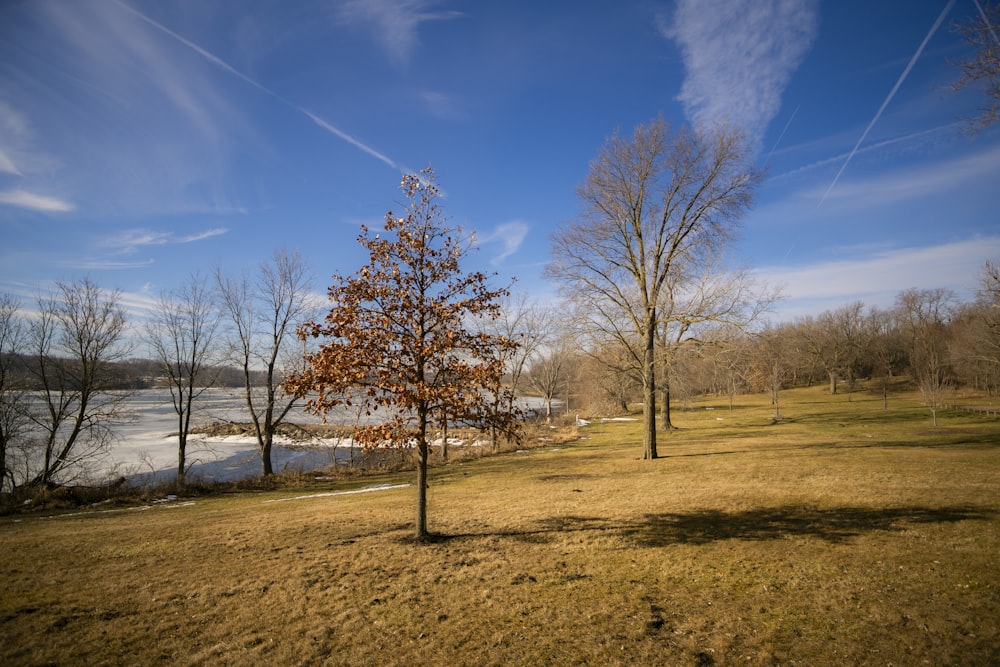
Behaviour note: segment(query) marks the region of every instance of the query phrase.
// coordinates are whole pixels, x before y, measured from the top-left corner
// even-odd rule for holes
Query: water
[[[135,420],[115,428],[116,438],[110,450],[90,477],[107,479],[124,476],[132,483],[139,484],[171,480],[176,477],[178,419],[168,391],[158,390],[141,390],[127,400],[127,408]],[[222,481],[248,478],[261,474],[262,469],[256,439],[251,436],[210,436],[202,434],[189,434],[186,452],[187,480]],[[315,441],[308,447],[276,436],[271,458],[274,471],[279,472],[287,470],[307,471],[321,468],[351,459],[352,451],[348,443],[326,440]],[[208,390],[196,400],[192,415],[192,425],[197,426],[220,421],[248,423],[250,419],[241,390]],[[300,408],[294,408],[285,421],[297,423],[320,423],[319,417],[307,413]],[[348,411],[330,414],[329,423],[351,423]]]
[[[79,470],[70,471],[70,476],[92,483],[101,483],[123,477],[131,484],[140,485],[173,480],[176,476],[178,419],[168,391],[160,389],[138,391],[128,399],[125,407],[134,419],[115,428],[116,437],[109,451],[99,458],[89,461],[82,476]],[[250,478],[261,474],[262,470],[256,439],[251,436],[210,436],[202,434],[189,434],[186,452],[187,481],[226,481]],[[306,472],[348,462],[360,455],[359,449],[352,448],[350,441],[318,440],[307,443],[296,442],[276,436],[271,455],[274,472],[293,471]],[[218,422],[250,423],[242,389],[215,389],[207,391],[196,399],[191,422],[193,427]],[[357,407],[340,406],[328,413],[326,422],[332,424],[351,425],[375,421],[378,415],[369,418],[359,415]],[[320,423],[321,419],[297,406],[285,417],[285,422],[301,424]],[[524,409],[538,409],[542,405],[538,399],[525,398],[519,401]]]

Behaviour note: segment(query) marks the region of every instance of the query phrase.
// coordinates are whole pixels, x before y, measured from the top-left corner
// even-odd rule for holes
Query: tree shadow
[[[705,544],[718,541],[736,539],[755,541],[774,540],[797,536],[815,537],[834,543],[844,542],[867,532],[880,531],[901,531],[914,524],[953,523],[968,520],[989,520],[996,516],[996,510],[969,506],[935,508],[927,507],[879,508],[849,507],[822,509],[794,506],[733,511],[705,510],[695,512],[646,514],[643,519],[621,528],[621,532],[638,546],[657,547],[673,544]]]
[[[843,543],[870,531],[898,532],[919,524],[955,523],[968,520],[985,521],[996,518],[997,510],[964,505],[949,507],[911,507],[889,508],[847,507],[821,509],[798,506],[754,509],[734,512],[704,510],[686,513],[667,513],[647,514],[638,519],[625,521],[600,517],[564,515],[540,520],[530,528],[434,536],[440,542],[487,537],[500,537],[530,543],[547,543],[556,540],[559,534],[578,532],[594,532],[620,537],[638,547],[662,547],[681,544],[702,545],[725,540],[761,541],[786,539],[790,537],[814,537],[833,543]]]

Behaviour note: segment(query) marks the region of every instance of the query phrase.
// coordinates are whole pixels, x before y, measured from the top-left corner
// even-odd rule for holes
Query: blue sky
[[[1000,259],[1000,126],[969,136],[962,122],[981,101],[975,92],[950,92],[957,70],[947,62],[970,54],[949,25],[977,12],[974,0],[896,2],[780,0],[477,2],[414,0],[36,0],[0,3],[0,289],[30,299],[55,281],[88,275],[103,286],[121,289],[136,307],[198,272],[250,270],[280,247],[298,248],[313,266],[320,292],[334,273],[351,273],[365,258],[355,240],[361,223],[377,228],[386,210],[398,207],[400,171],[435,167],[450,221],[476,232],[480,247],[466,267],[494,271],[542,299],[556,292],[542,277],[552,229],[579,212],[575,189],[607,135],[661,115],[676,125],[726,119],[746,127],[767,176],[733,255],[787,295],[776,314],[783,320],[856,300],[887,307],[902,288],[947,287],[970,299],[985,259]]]

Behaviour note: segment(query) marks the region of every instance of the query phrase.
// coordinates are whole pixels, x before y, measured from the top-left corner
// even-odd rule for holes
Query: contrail
[[[209,61],[281,103],[301,113],[310,119],[316,125],[391,167],[400,171],[405,171],[395,161],[334,126],[306,109],[283,97],[235,68],[217,56],[119,0],[114,0],[116,4],[143,21],[194,51]]]
[[[800,107],[800,105],[795,108],[795,109],[789,118],[771,150],[770,151],[765,162],[766,163],[770,162],[771,157],[777,148],[797,113]]]
[[[886,108],[912,69],[925,47],[955,3],[955,0],[950,0],[939,16],[911,59],[894,86],[848,156],[818,204],[817,208],[822,205],[837,183],[868,134],[880,118]]]

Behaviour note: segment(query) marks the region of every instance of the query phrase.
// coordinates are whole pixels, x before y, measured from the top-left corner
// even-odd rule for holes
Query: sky
[[[127,306],[137,310],[195,275],[251,271],[279,249],[298,250],[310,264],[320,293],[334,274],[352,274],[367,258],[356,239],[362,224],[378,229],[387,210],[401,210],[400,174],[433,165],[448,221],[475,235],[478,246],[463,268],[489,271],[538,299],[554,299],[557,287],[544,279],[552,231],[581,212],[576,190],[607,136],[661,116],[675,126],[728,122],[746,129],[757,166],[768,170],[732,250],[734,260],[786,295],[773,314],[781,322],[857,301],[888,308],[902,289],[948,288],[971,300],[985,260],[1000,258],[1000,125],[970,135],[966,121],[984,101],[978,90],[953,92],[957,61],[972,53],[952,26],[977,12],[976,0],[842,1],[790,0],[563,1],[353,0],[9,0],[0,3],[0,289],[30,301],[58,281],[88,277],[103,287],[119,289]]]

